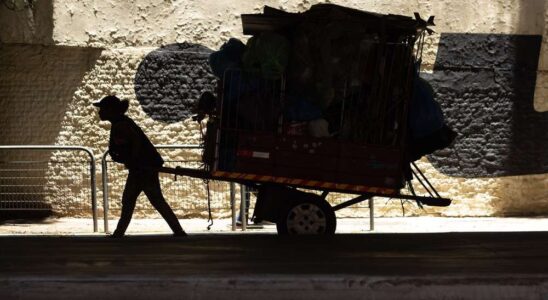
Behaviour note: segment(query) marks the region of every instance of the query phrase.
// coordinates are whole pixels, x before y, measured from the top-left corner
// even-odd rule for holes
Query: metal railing
[[[90,148],[79,146],[50,145],[0,145],[0,150],[21,150],[44,151],[50,150],[65,151],[82,151],[86,153],[89,157],[90,179],[91,203],[91,207],[93,220],[93,231],[98,232],[97,208],[96,193],[96,169],[95,165],[96,163],[95,158],[93,152]],[[25,208],[11,208],[14,209],[24,210],[27,209],[33,209],[29,207]],[[39,162],[28,161],[24,163],[37,163]],[[18,169],[12,169],[15,171],[21,171]]]
[[[201,200],[201,204],[193,200],[195,199],[203,200],[206,196],[203,187],[203,182],[201,179],[191,178],[182,176],[174,177],[170,175],[160,174],[162,189],[173,210],[177,212],[181,210],[202,216],[205,214],[206,202]],[[112,208],[111,207],[110,198],[113,194],[117,197],[121,196],[123,189],[123,185],[122,174],[126,172],[121,164],[108,165],[112,163],[108,158],[108,151],[103,153],[101,162],[102,170],[103,215],[105,232],[109,232],[109,225],[108,223]],[[236,185],[225,182],[211,181],[209,183],[211,193],[212,207],[215,209],[228,212],[229,208],[232,215],[232,229],[236,228],[235,209],[231,209],[235,206]],[[174,159],[170,159],[170,155],[162,155],[165,161],[165,165],[173,167],[180,166],[200,168],[201,162],[201,152],[192,153],[193,150],[201,150],[202,146],[181,144],[182,145],[155,145],[158,150],[168,149],[177,151],[180,150],[185,152],[173,155]],[[154,209],[148,203],[148,201],[138,201],[138,205],[135,210],[137,214]]]
[[[93,231],[98,232],[98,221],[96,184],[96,161],[93,152],[90,148],[79,146],[45,145],[1,145],[0,150],[22,150],[43,151],[47,150],[70,151],[80,151],[86,153],[89,158],[89,184],[91,196],[91,207],[93,222]],[[217,187],[216,192],[220,194],[228,194],[230,207],[225,207],[230,210],[232,221],[232,231],[236,230],[236,217],[239,212],[242,225],[241,229],[246,230],[248,211],[252,211],[253,207],[246,207],[249,203],[249,197],[248,192],[244,186],[233,183],[224,183],[216,182],[220,185],[227,185],[226,190]],[[109,188],[107,151],[102,156],[102,178],[104,231],[109,232],[108,216],[109,218]],[[161,149],[181,149],[186,150],[201,149],[201,146],[195,145],[157,145],[156,148]],[[369,202],[370,218],[370,230],[374,229],[373,203],[372,198]],[[236,205],[236,195],[240,194],[240,208],[238,212]],[[8,208],[14,210],[35,209],[32,207]],[[181,164],[190,161],[170,161],[173,163]],[[22,169],[13,168],[8,171],[16,171],[20,173]],[[38,163],[43,164],[44,162],[25,161],[24,163]],[[0,186],[5,186],[1,180],[0,181]],[[335,202],[340,202],[336,199],[331,199]],[[55,166],[48,166],[48,168],[55,168]],[[184,181],[188,183],[196,185],[196,182],[192,183]],[[22,207],[23,202],[18,203]],[[199,161],[192,161],[197,163]]]

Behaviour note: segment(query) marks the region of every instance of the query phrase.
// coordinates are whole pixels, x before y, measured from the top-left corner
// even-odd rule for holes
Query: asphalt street
[[[99,281],[104,288],[111,284],[132,286],[131,290],[138,296],[159,289],[169,299],[168,289],[172,288],[195,299],[210,298],[214,290],[200,288],[212,284],[243,299],[257,297],[250,286],[267,283],[268,298],[307,298],[314,294],[301,293],[324,291],[323,296],[329,296],[329,282],[340,282],[343,291],[351,297],[384,290],[378,281],[390,282],[391,286],[408,285],[408,299],[436,299],[436,293],[456,287],[464,292],[444,299],[467,299],[468,294],[477,299],[475,291],[484,285],[503,296],[513,296],[508,291],[520,292],[510,299],[530,299],[548,299],[548,232],[477,232],[473,233],[377,234],[341,234],[330,237],[286,237],[269,234],[198,234],[183,238],[174,238],[168,235],[137,235],[119,239],[112,239],[101,236],[0,236],[0,291],[14,299],[37,298],[54,293],[65,295],[73,290],[88,291],[85,295],[96,295],[92,291]],[[103,296],[117,298],[125,292],[111,288],[103,291]],[[432,296],[420,286],[437,287]],[[375,297],[380,299],[398,289],[392,288]],[[413,294],[411,286],[423,294]],[[316,285],[306,285],[311,279]],[[297,295],[287,291],[301,291]],[[377,286],[370,285],[374,278]]]

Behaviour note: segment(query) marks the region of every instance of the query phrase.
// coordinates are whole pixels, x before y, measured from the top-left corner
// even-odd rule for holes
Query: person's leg
[[[132,216],[136,203],[138,197],[142,190],[139,176],[141,175],[130,171],[128,175],[123,194],[122,199],[122,207],[121,216],[118,222],[117,227],[113,234],[113,236],[119,237],[124,235],[127,228],[131,220]]]
[[[145,193],[151,203],[154,207],[161,215],[168,224],[173,232],[177,235],[185,233],[181,226],[176,216],[173,211],[164,199],[161,189],[158,174],[157,172],[151,172],[147,174],[146,179],[146,183],[143,185]]]

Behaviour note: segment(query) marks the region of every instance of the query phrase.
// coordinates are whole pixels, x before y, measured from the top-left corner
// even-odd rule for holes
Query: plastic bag
[[[289,42],[285,37],[275,33],[268,32],[253,37],[248,41],[247,48],[242,58],[244,70],[248,72],[259,72],[264,78],[271,79],[279,79],[284,72],[289,60],[289,51],[290,47]]]

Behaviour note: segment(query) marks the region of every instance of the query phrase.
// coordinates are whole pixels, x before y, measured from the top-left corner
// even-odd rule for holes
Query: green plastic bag
[[[289,41],[284,37],[275,33],[267,32],[260,35],[252,37],[247,44],[247,49],[244,54],[242,59],[244,70],[248,72],[253,72],[260,73],[265,79],[276,79],[280,78],[288,64],[290,45]]]

